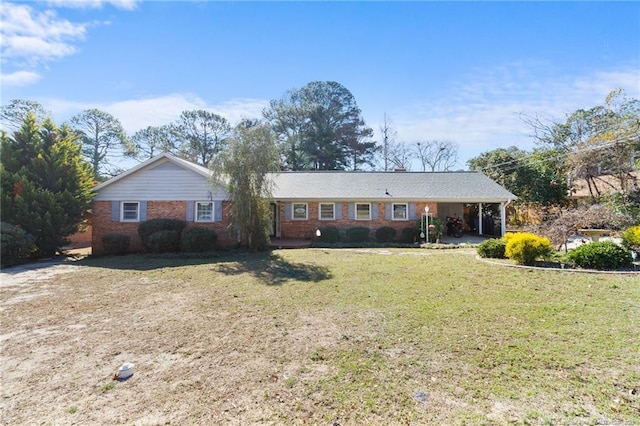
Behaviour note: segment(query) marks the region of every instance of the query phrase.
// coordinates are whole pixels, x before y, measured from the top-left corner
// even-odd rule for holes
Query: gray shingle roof
[[[414,201],[455,202],[482,202],[495,203],[518,198],[480,172],[355,172],[333,171],[316,171],[314,172],[281,172],[274,175],[273,198],[280,201],[311,200],[344,201]],[[106,187],[122,180],[162,161],[169,161],[198,175],[205,181],[211,176],[211,172],[206,168],[176,157],[170,154],[164,153],[146,161],[119,175],[95,187],[94,191],[99,192]]]
[[[480,172],[282,172],[275,176],[274,198],[280,200],[306,199],[311,200],[329,199],[334,200],[413,200],[451,202],[499,202],[516,199],[517,197]]]

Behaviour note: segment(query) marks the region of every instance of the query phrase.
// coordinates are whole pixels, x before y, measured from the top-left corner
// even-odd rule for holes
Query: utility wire
[[[615,140],[602,145],[600,145],[582,148],[572,151],[568,150],[546,158],[540,159],[524,158],[526,159],[518,158],[478,169],[482,172],[492,169],[499,168],[506,165],[515,164],[522,162],[526,162],[523,164],[515,165],[514,167],[502,169],[505,171],[511,171],[529,165],[537,164],[550,159],[558,160],[571,154],[580,154],[610,147],[619,144],[625,145],[639,142],[638,139],[633,137],[637,135],[631,135],[625,138]]]

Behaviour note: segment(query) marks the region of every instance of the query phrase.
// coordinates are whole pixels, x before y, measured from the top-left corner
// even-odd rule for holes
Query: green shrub
[[[138,234],[145,248],[152,251],[149,244],[149,240],[151,235],[159,231],[168,231],[170,230],[177,231],[179,235],[186,226],[186,222],[182,220],[158,218],[156,219],[151,219],[140,223],[138,227]],[[178,246],[179,244],[179,238],[178,240]]]
[[[444,225],[441,219],[437,217],[432,217],[429,222],[428,229],[427,227],[428,242],[433,243],[440,242],[444,228]]]
[[[332,227],[319,228],[321,234],[318,241],[325,243],[336,243],[340,241],[340,232],[338,228]]]
[[[180,250],[184,252],[202,252],[214,250],[217,242],[217,235],[214,230],[202,227],[192,227],[183,231],[181,235]]]
[[[493,239],[488,239],[480,243],[477,248],[477,251],[480,257],[485,258],[492,258],[501,259],[505,258],[506,240],[502,239],[492,238]]]
[[[611,241],[600,241],[582,245],[575,249],[569,251],[567,258],[575,265],[583,268],[606,269],[614,269],[632,265],[632,257],[630,252],[626,249],[618,245]]]
[[[35,238],[19,227],[4,222],[0,222],[0,266],[5,267],[15,265],[27,258],[33,253],[34,249]]]
[[[537,258],[548,258],[553,252],[553,248],[549,239],[529,233],[517,233],[513,234],[507,234],[505,237],[506,242],[505,253],[506,257],[513,260],[518,264],[529,265],[533,264]]]
[[[376,241],[382,243],[386,243],[391,241],[396,238],[397,230],[391,227],[385,226],[376,230],[375,235]]]
[[[415,227],[406,227],[401,230],[401,242],[408,243],[413,243],[417,241],[418,241],[420,232],[419,228]]]
[[[369,242],[369,235],[370,231],[369,228],[363,227],[354,227],[346,229],[346,241],[349,242],[354,243]]]
[[[623,233],[622,238],[622,242],[623,246],[640,254],[640,225],[636,225],[629,228]]]
[[[153,253],[178,252],[180,247],[180,232],[176,230],[161,230],[150,235],[148,239],[148,250]]]
[[[102,237],[102,242],[105,255],[115,255],[126,254],[129,250],[130,242],[131,238],[127,235],[115,233],[110,233],[112,234],[107,234]]]

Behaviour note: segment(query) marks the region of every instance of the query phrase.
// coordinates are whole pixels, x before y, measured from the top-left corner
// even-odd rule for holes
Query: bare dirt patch
[[[2,274],[2,328],[0,362],[3,367],[2,384],[2,424],[50,423],[55,424],[156,424],[194,422],[212,424],[224,421],[239,424],[267,421],[275,415],[269,403],[291,405],[313,413],[313,403],[292,394],[291,389],[298,381],[316,380],[329,372],[326,366],[312,362],[312,353],[335,342],[339,334],[333,322],[321,309],[313,313],[283,312],[279,319],[259,308],[248,310],[244,303],[251,296],[243,289],[189,284],[190,277],[164,279],[162,271],[151,278],[138,272],[90,268],[73,264],[61,264]],[[123,362],[134,362],[135,375],[126,381],[112,381],[112,375]],[[284,320],[290,318],[301,326],[293,330]],[[301,352],[309,355],[300,360]]]

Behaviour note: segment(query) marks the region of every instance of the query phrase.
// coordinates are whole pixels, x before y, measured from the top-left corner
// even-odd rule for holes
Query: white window
[[[407,220],[408,216],[407,211],[408,213],[408,208],[407,204],[393,204],[393,220]]]
[[[319,206],[319,219],[322,220],[331,220],[335,219],[335,204],[333,203],[320,203]]]
[[[371,205],[367,203],[357,203],[356,206],[356,220],[370,220],[371,218]]]
[[[214,221],[214,202],[196,202],[195,211],[196,209],[196,222],[210,222]]]
[[[292,206],[292,218],[295,220],[306,220],[308,216],[307,215],[307,203],[293,203]]]
[[[121,221],[126,222],[139,222],[139,202],[121,202]]]

